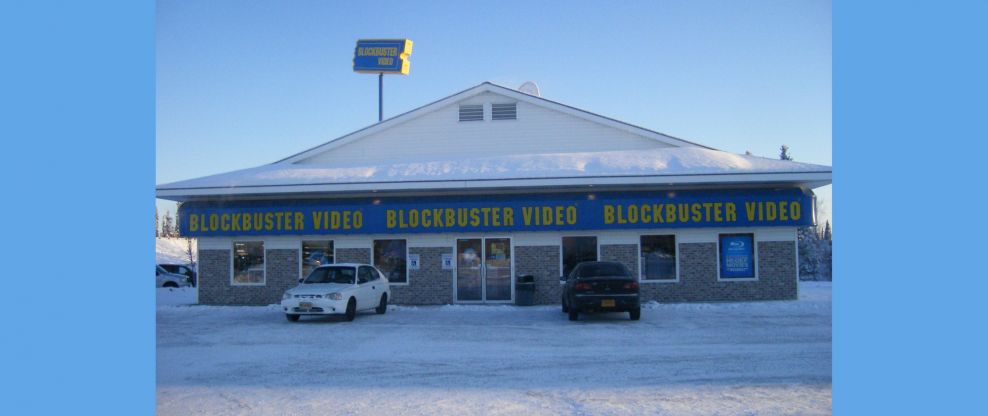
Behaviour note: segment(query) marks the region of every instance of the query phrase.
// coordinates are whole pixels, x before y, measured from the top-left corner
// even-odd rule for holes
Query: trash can
[[[521,306],[534,306],[534,301],[535,287],[534,276],[530,275],[523,275],[517,277],[515,292],[516,305]]]

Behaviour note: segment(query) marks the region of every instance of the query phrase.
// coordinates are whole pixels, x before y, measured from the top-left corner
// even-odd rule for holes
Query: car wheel
[[[564,313],[568,313],[569,311],[569,309],[566,303],[566,301],[564,297],[562,300],[562,312]]]
[[[352,297],[348,302],[345,313],[345,318],[348,322],[354,320],[356,311],[356,302]]]
[[[296,322],[300,319],[300,315],[296,314],[286,314],[286,317],[288,321],[292,322]]]
[[[176,283],[172,282],[165,282],[163,285],[163,287],[168,288],[177,288],[178,286]]]
[[[386,294],[382,294],[381,300],[379,305],[375,310],[377,314],[385,314],[387,310],[387,296]]]
[[[568,311],[569,315],[569,320],[572,321],[577,321],[578,319],[578,311],[574,310],[576,309],[571,309]]]
[[[636,321],[640,319],[641,314],[641,310],[642,309],[639,308],[629,311],[630,317],[631,320]]]

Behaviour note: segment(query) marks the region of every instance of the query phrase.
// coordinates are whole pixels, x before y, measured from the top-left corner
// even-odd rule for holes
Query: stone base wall
[[[514,247],[515,263],[515,278],[524,275],[533,275],[536,283],[535,304],[557,304],[561,302],[562,288],[558,280],[561,275],[560,264],[560,246],[556,245],[548,246],[518,246]]]
[[[199,250],[199,303],[207,305],[266,305],[279,303],[284,292],[298,284],[299,272],[299,249],[274,249],[265,251],[265,284],[254,286],[231,286],[231,250]]]
[[[371,261],[371,249],[367,248],[337,248],[335,251],[334,263],[352,263],[369,264]]]
[[[795,242],[758,242],[757,281],[718,281],[717,243],[685,243],[679,245],[680,282],[640,283],[643,302],[654,301],[665,303],[779,300],[792,300],[797,298],[797,271],[795,253],[796,247]]]
[[[407,305],[430,305],[449,304],[453,303],[453,289],[454,269],[442,269],[442,254],[453,254],[453,247],[408,247],[409,254],[418,254],[420,258],[420,265],[418,270],[408,270],[409,285],[391,285],[392,298],[388,303]]]

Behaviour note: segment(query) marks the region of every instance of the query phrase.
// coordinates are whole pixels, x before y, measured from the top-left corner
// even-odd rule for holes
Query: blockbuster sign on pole
[[[383,74],[395,74],[408,75],[410,63],[407,59],[412,50],[412,41],[405,39],[369,39],[367,40],[358,40],[355,49],[353,63],[353,71],[360,73],[379,73],[379,122],[383,120]]]

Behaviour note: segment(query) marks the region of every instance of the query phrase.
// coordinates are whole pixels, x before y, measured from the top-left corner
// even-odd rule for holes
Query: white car
[[[156,265],[156,287],[161,288],[169,288],[190,287],[191,285],[189,277],[181,274],[170,273],[161,267]]]
[[[357,311],[375,309],[378,314],[385,314],[387,307],[387,302],[390,296],[389,282],[384,275],[371,265],[346,263],[324,265],[316,268],[305,278],[300,281],[300,285],[285,292],[280,305],[289,321],[296,322],[303,315],[322,315],[343,314],[348,321],[352,321]]]

